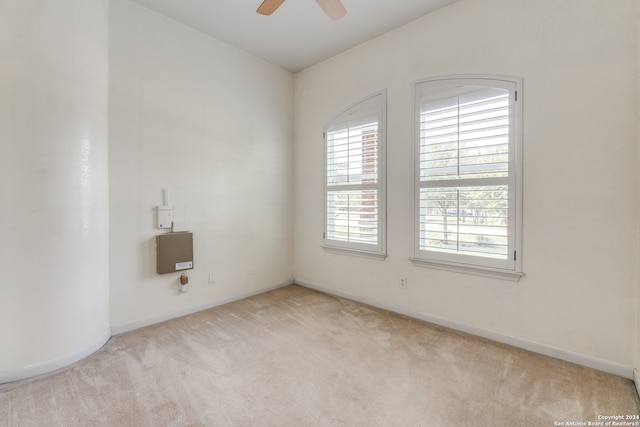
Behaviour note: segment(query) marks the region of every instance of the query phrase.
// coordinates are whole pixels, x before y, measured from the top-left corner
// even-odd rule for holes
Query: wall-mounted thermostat
[[[194,268],[193,257],[193,234],[190,232],[181,232],[177,233],[169,233],[158,235],[156,237],[157,263],[157,270],[158,274],[165,274]]]
[[[167,205],[157,206],[157,224],[158,228],[164,229],[172,227],[173,217],[173,210],[172,206]]]

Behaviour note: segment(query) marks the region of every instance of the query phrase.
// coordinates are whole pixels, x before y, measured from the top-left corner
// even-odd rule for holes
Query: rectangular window
[[[415,178],[414,261],[440,267],[481,269],[517,278],[521,275],[521,263],[518,257],[521,244],[521,191],[521,142],[519,122],[521,118],[521,93],[519,80],[484,78],[446,78],[418,82],[415,86]]]
[[[358,253],[385,256],[385,177],[384,172],[385,160],[385,132],[384,128],[385,106],[385,93],[381,92],[358,102],[329,123],[325,130],[325,167],[326,175],[325,198],[325,220],[324,247],[329,249],[353,251]]]

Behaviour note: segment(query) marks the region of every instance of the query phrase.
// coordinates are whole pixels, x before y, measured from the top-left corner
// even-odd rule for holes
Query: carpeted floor
[[[45,376],[0,386],[0,425],[14,426],[435,426],[555,426],[570,422],[597,422],[599,416],[640,414],[640,406],[632,381],[450,330],[294,285],[230,304],[111,338],[101,351],[72,366]]]

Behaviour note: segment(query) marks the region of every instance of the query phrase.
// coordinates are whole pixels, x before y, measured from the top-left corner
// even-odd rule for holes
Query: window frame
[[[414,265],[420,266],[517,281],[522,275],[522,202],[523,102],[522,79],[518,77],[486,75],[453,75],[421,79],[413,83],[413,109],[412,116],[413,138],[412,163],[413,167],[412,226],[411,260]],[[505,89],[509,91],[509,125],[508,186],[508,207],[509,211],[507,260],[497,261],[487,256],[475,256],[420,249],[420,197],[422,188],[430,188],[420,178],[420,128],[421,102],[425,97],[425,88],[429,95],[434,96],[462,86],[474,86]],[[459,179],[459,184],[450,188],[461,188],[473,186],[473,178],[469,179]]]
[[[337,115],[324,126],[323,133],[323,192],[323,242],[322,246],[325,251],[339,254],[366,257],[376,259],[385,259],[387,255],[386,250],[386,217],[387,213],[386,176],[386,126],[387,115],[386,98],[386,90],[381,90],[357,101]],[[348,122],[349,118],[366,116],[366,112],[372,103],[376,103],[378,126],[377,151],[378,155],[377,168],[377,182],[374,187],[377,191],[377,245],[339,240],[329,238],[329,229],[328,212],[329,206],[328,195],[332,188],[337,187],[328,185],[328,159],[329,153],[328,136],[332,128],[341,126]],[[362,189],[371,188],[372,184],[361,184]],[[354,184],[347,187],[356,188],[360,185]]]

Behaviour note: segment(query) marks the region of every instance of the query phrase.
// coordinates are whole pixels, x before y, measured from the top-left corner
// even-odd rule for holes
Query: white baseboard
[[[154,317],[148,318],[125,324],[111,326],[112,335],[118,335],[148,326],[152,325],[198,312],[240,300],[287,286],[291,285],[295,282],[292,279],[287,281],[267,287],[256,290],[227,297],[202,305],[190,307],[180,310]]]
[[[110,330],[106,330],[97,338],[83,347],[72,352],[47,361],[23,367],[9,371],[0,371],[0,384],[8,383],[49,373],[70,365],[81,360],[97,351],[110,339],[111,335]]]
[[[413,311],[403,307],[383,303],[366,297],[358,296],[337,290],[320,286],[304,281],[296,279],[295,283],[301,286],[355,301],[418,319],[435,324],[499,342],[530,351],[559,359],[584,366],[630,379],[634,379],[634,371],[632,367],[569,351],[559,348],[515,337],[453,321]],[[636,385],[640,384],[637,379]]]
[[[634,369],[633,372],[633,376],[635,387],[639,397],[640,397],[640,374],[638,371],[638,369]]]

